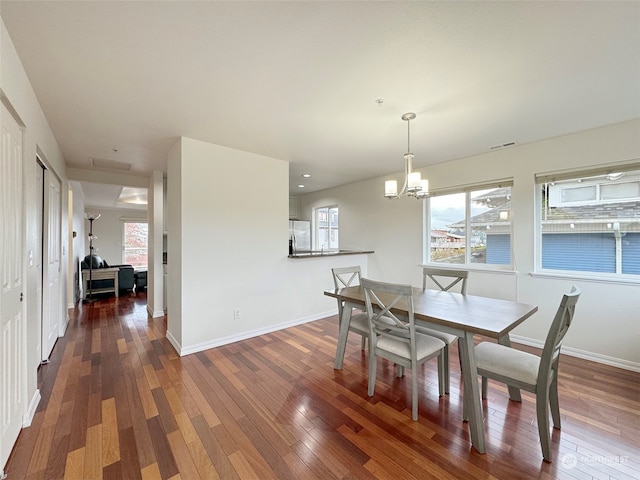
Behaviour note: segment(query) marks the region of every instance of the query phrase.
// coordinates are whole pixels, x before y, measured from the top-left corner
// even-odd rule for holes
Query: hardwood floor
[[[343,371],[333,371],[338,321],[333,317],[180,358],[165,338],[165,319],[148,319],[144,294],[107,298],[75,309],[66,335],[57,342],[50,364],[41,367],[38,380],[42,398],[31,427],[23,430],[5,470],[9,480],[20,479],[287,479],[532,479],[625,479],[640,478],[640,374],[562,356],[559,381],[562,430],[552,432],[553,464],[543,462],[538,438],[534,397],[523,391],[523,403],[510,402],[505,386],[491,382],[484,407],[488,452],[483,456],[470,447],[468,426],[462,422],[461,383],[455,350],[451,356],[451,394],[438,398],[435,362],[429,362],[420,370],[419,422],[410,420],[410,378],[395,379],[393,366],[380,359],[375,396],[367,398],[366,356],[359,349],[359,337],[350,334]]]

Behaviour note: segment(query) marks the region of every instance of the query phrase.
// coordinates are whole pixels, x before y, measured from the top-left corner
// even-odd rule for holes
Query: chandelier
[[[413,172],[413,161],[414,155],[411,151],[410,146],[410,121],[416,118],[416,113],[404,113],[401,118],[407,122],[408,142],[407,153],[404,154],[405,164],[405,177],[403,189],[398,193],[396,180],[391,180],[385,181],[385,198],[391,199],[395,199],[407,196],[411,196],[418,199],[423,199],[429,196],[428,179],[421,179],[421,174],[418,172]]]

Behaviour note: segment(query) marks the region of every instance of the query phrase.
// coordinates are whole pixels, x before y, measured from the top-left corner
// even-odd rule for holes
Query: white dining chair
[[[461,294],[465,295],[467,286],[468,272],[464,270],[440,269],[428,267],[423,267],[423,291],[428,287],[427,278],[442,291],[448,291],[460,283],[459,290]],[[445,393],[449,395],[450,389],[450,372],[449,357],[450,345],[459,339],[457,336],[425,327],[417,326],[416,328],[418,332],[438,338],[445,343],[444,356],[444,371]],[[458,350],[459,354],[460,357],[460,350]]]
[[[348,267],[340,267],[332,268],[332,272],[335,289],[360,285],[361,274],[361,270],[360,266],[350,266]],[[354,313],[352,309],[351,319],[348,330],[356,333],[361,335],[361,350],[365,350],[365,346],[369,336],[369,330],[368,317],[366,313]],[[344,302],[338,299],[338,304],[339,326],[342,324],[343,316]]]
[[[442,341],[436,338],[416,332],[413,303],[413,291],[411,286],[380,282],[362,278],[361,282],[365,295],[365,300],[369,323],[369,333],[370,344],[368,368],[368,395],[373,396],[375,387],[378,357],[386,358],[402,368],[398,370],[398,376],[404,375],[404,366],[412,369],[412,419],[417,422],[418,416],[418,366],[435,357],[437,358],[439,395],[444,395],[443,372],[443,352],[445,345]],[[407,309],[408,316],[401,319],[393,312],[393,308],[398,304]]]
[[[484,400],[487,396],[487,379],[490,378],[514,387],[534,393],[536,397],[536,409],[539,434],[544,460],[552,462],[549,422],[549,406],[555,429],[561,427],[557,384],[559,357],[563,339],[574,317],[575,307],[581,292],[577,287],[573,286],[570,293],[563,295],[561,302],[547,335],[541,356],[535,355],[502,345],[489,342],[482,342],[475,347],[475,355],[478,373],[482,378],[482,396]]]

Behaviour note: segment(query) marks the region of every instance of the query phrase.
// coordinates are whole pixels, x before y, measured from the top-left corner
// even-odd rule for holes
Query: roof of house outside
[[[640,201],[632,201],[630,202],[604,203],[593,205],[585,205],[566,207],[553,207],[545,210],[545,217],[542,222],[543,224],[554,223],[570,225],[571,224],[606,224],[615,222],[624,223],[627,231],[640,231]],[[492,209],[474,216],[470,219],[472,227],[507,225],[511,222],[500,219],[500,212],[511,210],[511,201],[506,202]],[[446,226],[451,229],[464,228],[465,224],[464,219]]]

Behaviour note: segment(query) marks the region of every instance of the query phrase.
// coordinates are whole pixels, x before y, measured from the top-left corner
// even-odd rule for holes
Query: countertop
[[[343,250],[321,251],[315,251],[298,251],[293,254],[288,256],[288,258],[313,258],[320,257],[337,256],[344,255],[367,254],[371,254],[375,251],[365,250]]]

